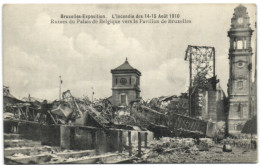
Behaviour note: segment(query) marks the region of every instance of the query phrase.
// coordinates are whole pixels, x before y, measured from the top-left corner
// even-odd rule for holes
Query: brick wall
[[[112,98],[114,106],[115,105],[121,105],[121,94],[126,94],[127,96],[127,100],[128,104],[132,101],[136,99],[137,98],[136,91],[134,90],[125,90],[121,89],[123,90],[113,90],[113,98]]]
[[[208,118],[210,118],[214,121],[217,121],[217,108],[216,95],[216,91],[212,90],[208,91]]]

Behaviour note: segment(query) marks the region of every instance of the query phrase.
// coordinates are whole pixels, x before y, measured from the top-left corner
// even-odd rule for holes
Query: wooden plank
[[[128,137],[129,151],[129,156],[132,156],[132,148],[131,135],[131,131],[128,131]]]
[[[123,149],[123,131],[120,130],[119,133],[119,153],[122,153]]]
[[[138,132],[138,157],[141,157],[141,134],[142,133]]]
[[[148,134],[149,133],[145,132],[145,141],[144,139],[145,144],[145,148],[147,148],[147,138]]]
[[[97,156],[99,153],[98,142],[97,131],[92,131],[92,143],[93,147],[96,151]]]

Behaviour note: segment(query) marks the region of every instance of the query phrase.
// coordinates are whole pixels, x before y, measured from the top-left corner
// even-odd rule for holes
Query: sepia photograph
[[[176,4],[161,4],[3,4],[2,9],[2,49],[3,91],[3,159],[5,164],[151,164],[246,163],[257,163],[257,55],[257,7],[254,3]]]

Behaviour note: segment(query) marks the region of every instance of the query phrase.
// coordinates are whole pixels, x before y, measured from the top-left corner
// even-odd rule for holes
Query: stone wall
[[[58,125],[41,125],[40,129],[41,133],[41,137],[40,139],[43,145],[58,146],[60,146],[60,136],[61,138],[60,130],[60,126]],[[31,131],[32,134],[35,131]]]
[[[41,141],[42,145],[59,146],[63,149],[87,150],[91,149],[95,149],[98,154],[109,152],[113,152],[118,151],[124,147],[128,146],[128,132],[131,131],[131,141],[133,146],[138,145],[138,132],[141,132],[141,137],[142,145],[144,145],[145,137],[145,133],[147,133],[147,142],[153,141],[153,133],[149,131],[126,130],[118,129],[104,129],[92,127],[82,126],[57,125],[42,125],[38,123],[24,122],[20,122],[4,121],[4,133],[18,133],[27,139],[33,139],[31,140]],[[11,127],[17,127],[18,132],[13,132]]]
[[[112,101],[113,99],[113,104],[115,105],[119,105],[117,106],[121,105],[121,94],[123,94],[123,93],[127,95],[127,104],[128,104],[132,101],[136,99],[137,99],[137,95],[135,90],[130,90],[122,89],[120,90],[113,90],[112,94],[113,96]]]
[[[241,134],[242,129],[244,125],[246,122],[246,120],[240,119],[230,119],[229,118],[228,123],[229,134],[238,135],[236,134]]]
[[[208,118],[214,120],[212,121],[217,121],[217,107],[216,92],[218,91],[213,90],[209,90],[208,93]]]

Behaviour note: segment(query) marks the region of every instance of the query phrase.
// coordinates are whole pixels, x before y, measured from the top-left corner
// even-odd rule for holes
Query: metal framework
[[[192,91],[193,87],[196,87],[196,84],[194,84],[193,85],[195,76],[196,76],[200,73],[205,73],[207,79],[214,77],[215,77],[215,49],[214,47],[204,46],[194,46],[188,45],[188,48],[186,49],[185,58],[186,61],[189,61],[189,68],[190,72],[189,77],[190,82],[189,89],[189,114],[191,117],[191,101]]]

